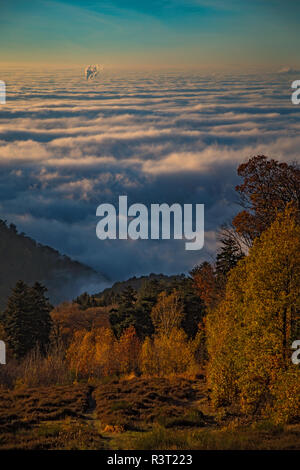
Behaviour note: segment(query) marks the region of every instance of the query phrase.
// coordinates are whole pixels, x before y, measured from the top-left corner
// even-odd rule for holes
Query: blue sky
[[[56,1],[34,0],[30,2],[23,0],[11,0],[1,7],[0,24],[0,63],[37,64],[61,64],[65,65],[82,64],[89,62],[99,62],[108,67],[135,68],[166,68],[194,68],[207,70],[253,68],[275,69],[285,66],[297,67],[299,63],[297,45],[299,34],[298,20],[300,11],[300,4],[295,0],[253,0],[249,2],[236,0],[150,0],[145,2],[133,0],[92,1],[74,0]]]

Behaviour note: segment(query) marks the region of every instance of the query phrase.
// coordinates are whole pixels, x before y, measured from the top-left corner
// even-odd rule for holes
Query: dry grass
[[[24,388],[13,391],[4,391],[0,392],[0,448],[6,448],[12,446],[17,449],[22,444],[31,445],[37,440],[46,445],[49,439],[46,432],[44,440],[40,439],[39,430],[40,426],[44,423],[52,423],[68,418],[81,418],[88,407],[89,388],[85,385],[74,385],[70,386],[49,387],[37,388]],[[51,429],[55,428],[54,423]]]
[[[186,449],[300,449],[300,423],[289,426],[277,426],[268,422],[251,423],[243,422],[228,411],[219,416],[212,412],[204,380],[179,377],[171,378],[142,378],[133,377],[129,380],[121,380],[115,379],[108,383],[89,385],[83,384],[0,391],[0,449],[46,449],[149,449],[177,450]]]
[[[36,388],[2,392],[0,394],[0,432],[12,431],[22,427],[26,427],[44,421],[55,420],[63,418],[67,416],[78,416],[83,413],[87,407],[87,399],[88,387],[85,385],[77,386],[65,386],[49,388]]]
[[[300,450],[300,425],[279,427],[269,424],[265,429],[253,426],[247,427],[238,427],[234,430],[227,427],[216,429],[205,428],[201,429],[191,429],[187,432],[181,429],[167,429],[161,426],[155,426],[151,431],[138,435],[132,442],[132,449],[139,450],[240,450]]]
[[[118,425],[125,426],[126,429],[135,429],[156,422],[171,426],[173,421],[179,426],[184,426],[188,424],[189,420],[197,421],[197,425],[205,425],[205,415],[198,413],[193,404],[203,396],[203,382],[179,377],[175,378],[154,378],[149,379],[145,378],[133,378],[127,381],[120,381],[116,380],[111,383],[102,385],[97,388],[95,393],[97,417],[103,425]]]

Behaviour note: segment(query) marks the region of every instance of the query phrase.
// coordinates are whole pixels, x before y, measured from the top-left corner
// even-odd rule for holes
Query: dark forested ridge
[[[12,224],[9,225],[4,221],[0,219],[0,308],[4,307],[8,296],[18,280],[21,279],[27,283],[33,283],[38,280],[47,286],[49,298],[52,303],[57,303],[63,300],[74,297],[84,291],[92,288],[96,290],[104,287],[106,280],[105,276],[57,251],[50,247],[38,243],[23,233],[18,233],[16,226]]]
[[[112,304],[118,300],[123,291],[130,287],[136,291],[138,291],[146,284],[152,281],[156,282],[162,287],[161,290],[167,289],[173,285],[177,281],[179,281],[185,278],[184,274],[173,275],[167,276],[169,275],[151,273],[151,274],[138,277],[135,276],[128,279],[129,280],[115,282],[111,287],[106,287],[103,291],[93,296],[100,299],[104,305]]]

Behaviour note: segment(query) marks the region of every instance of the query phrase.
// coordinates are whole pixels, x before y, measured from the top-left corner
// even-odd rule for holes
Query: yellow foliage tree
[[[116,370],[115,345],[116,341],[112,332],[110,329],[102,327],[103,328],[97,328],[90,331],[82,330],[75,332],[73,339],[67,351],[67,358],[69,361],[71,369],[78,375],[91,377],[95,375],[102,376],[113,374]]]
[[[192,340],[188,340],[187,336],[183,329],[173,328],[169,335],[163,334],[154,336],[153,340],[146,338],[142,348],[141,359],[141,366],[142,372],[148,375],[159,375],[161,376],[173,374],[179,374],[189,372],[194,372],[196,367],[196,363],[194,355],[194,348]]]
[[[95,362],[97,371],[97,375],[104,376],[112,375],[118,371],[118,363],[116,355],[117,341],[111,329],[102,327],[95,329]]]
[[[178,292],[175,290],[169,295],[167,295],[166,292],[161,292],[158,297],[157,303],[153,308],[151,314],[152,321],[155,329],[156,333],[169,336],[173,328],[179,328],[180,325],[183,318],[183,305]]]
[[[215,310],[209,313],[207,320],[208,351],[209,355],[208,380],[212,391],[213,402],[217,405],[227,403],[239,396],[242,411],[254,413],[266,408],[275,409],[279,390],[283,391],[283,384],[287,389],[291,369],[300,383],[300,370],[291,361],[291,344],[299,333],[300,289],[300,229],[292,208],[287,208],[285,212],[280,214],[272,225],[256,240],[247,257],[240,261],[230,273],[227,285],[225,298]]]
[[[122,373],[127,373],[132,372],[137,370],[139,366],[139,361],[141,349],[141,343],[137,335],[134,327],[131,326],[125,330],[124,330],[119,340],[116,344],[116,348],[115,348],[119,371]]]

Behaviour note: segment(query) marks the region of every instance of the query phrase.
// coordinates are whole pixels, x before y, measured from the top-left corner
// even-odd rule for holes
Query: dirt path
[[[92,415],[94,412],[96,408],[96,401],[94,397],[94,395],[95,387],[91,386],[90,385],[87,395],[87,399],[88,407],[85,414],[88,415]]]

